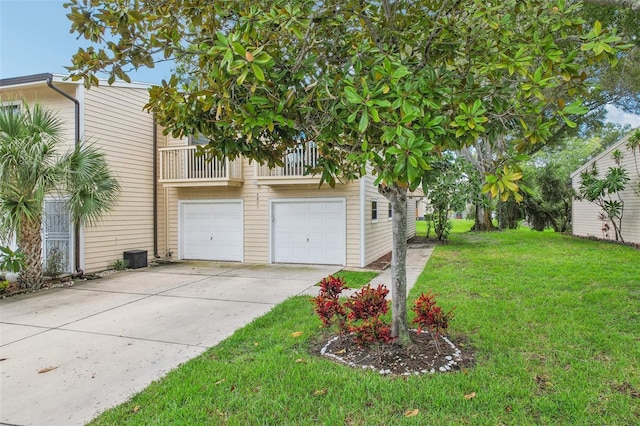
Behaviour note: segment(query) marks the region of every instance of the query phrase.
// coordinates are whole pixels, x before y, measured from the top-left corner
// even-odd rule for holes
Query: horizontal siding
[[[207,199],[242,199],[244,203],[244,262],[268,263],[270,250],[269,219],[269,201],[291,198],[329,198],[340,197],[346,199],[346,238],[347,266],[360,267],[360,185],[357,181],[331,188],[325,185],[321,188],[307,185],[302,186],[292,185],[273,186],[257,185],[254,179],[254,166],[244,159],[243,170],[244,182],[241,187],[202,187],[166,188],[167,196],[167,205],[164,219],[168,236],[166,250],[170,250],[177,259],[180,255],[179,250],[179,201],[184,200]],[[378,193],[373,176],[367,176],[365,186],[365,236],[366,240],[365,259],[366,265],[389,252],[392,246],[392,223],[388,218],[388,201]],[[407,233],[409,238],[415,235],[415,199],[408,198],[407,203],[408,208]],[[371,199],[378,199],[379,220],[372,224],[370,207]],[[167,146],[183,146],[187,141],[166,137]]]
[[[377,188],[373,183],[375,178],[369,174],[366,178],[365,191],[365,236],[366,240],[365,255],[365,263],[369,264],[392,250],[392,242],[393,238],[392,223],[388,216],[389,201],[378,192]],[[407,197],[407,238],[415,237],[416,227],[416,198]],[[377,200],[378,204],[378,219],[376,223],[371,220],[371,200]]]
[[[269,204],[271,200],[291,198],[330,198],[341,197],[346,199],[347,241],[347,265],[354,266],[359,266],[359,186],[357,182],[344,185],[337,185],[335,189],[325,186],[319,189],[315,186],[275,186],[271,187],[254,183],[254,165],[245,160],[243,166],[244,184],[240,187],[211,187],[167,188],[167,207],[166,216],[167,231],[169,236],[167,249],[172,251],[177,258],[179,254],[179,237],[178,233],[179,221],[178,205],[180,200],[207,199],[211,200],[220,199],[242,199],[244,203],[244,262],[269,263]],[[169,143],[174,144],[174,140],[169,139]]]
[[[149,260],[153,259],[154,252],[153,239],[153,153],[153,117],[142,110],[148,99],[148,90],[120,87],[100,86],[87,91],[84,96],[85,131],[84,136],[93,142],[98,149],[105,154],[111,170],[116,176],[121,187],[120,197],[113,210],[95,226],[87,227],[84,233],[84,269],[88,272],[105,269],[109,263],[122,257],[124,251],[135,249],[147,250]],[[165,192],[159,189],[159,209],[163,206],[162,199]],[[159,227],[159,234],[163,234],[164,227]]]
[[[61,146],[62,152],[66,151],[73,148],[75,137],[75,106],[73,102],[47,86],[44,82],[42,85],[32,86],[15,90],[9,90],[5,88],[0,88],[0,99],[3,103],[13,101],[22,101],[31,106],[37,103],[55,112],[57,118],[61,120],[62,124],[61,135],[65,144]],[[75,98],[77,85],[73,84],[55,83],[55,87]]]
[[[423,213],[421,215],[421,208],[423,204],[420,197],[407,197],[407,238],[413,238],[416,234],[416,221]]]
[[[365,265],[369,264],[384,255],[390,252],[392,248],[392,221],[388,220],[388,205],[389,201],[379,193],[376,185],[374,185],[374,177],[369,174],[363,178],[365,182]],[[376,222],[372,221],[372,201],[377,201],[378,219]]]
[[[626,242],[640,243],[640,196],[635,193],[632,188],[637,188],[640,179],[637,167],[640,167],[640,158],[634,158],[633,154],[625,146],[627,140],[623,140],[608,150],[607,154],[594,159],[600,179],[604,176],[609,168],[615,165],[611,157],[610,152],[615,149],[620,149],[624,155],[620,165],[627,170],[631,179],[625,190],[619,194],[624,202],[624,214],[622,222],[622,236]],[[572,233],[577,236],[594,237],[606,239],[615,239],[615,233],[611,224],[608,238],[602,231],[603,224],[598,218],[601,209],[595,204],[582,200],[574,200],[572,207]],[[572,183],[574,190],[578,191],[581,182],[580,175],[576,173],[572,176]],[[589,162],[578,171],[590,168],[593,162]],[[636,156],[640,157],[637,152]]]

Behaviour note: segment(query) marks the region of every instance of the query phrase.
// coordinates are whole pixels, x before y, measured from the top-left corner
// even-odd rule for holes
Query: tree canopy
[[[408,0],[357,1],[353,0],[240,0],[229,2],[188,0],[124,1],[95,1],[73,0],[68,4],[73,31],[102,46],[82,49],[73,57],[72,79],[84,78],[87,85],[97,82],[95,71],[107,71],[111,78],[128,80],[127,69],[152,65],[158,56],[179,61],[182,73],[151,89],[148,109],[156,114],[159,122],[175,136],[198,133],[210,138],[209,154],[233,158],[239,155],[268,165],[280,164],[283,153],[306,139],[317,143],[320,155],[317,166],[308,172],[321,174],[322,180],[333,184],[336,178],[351,179],[364,175],[368,164],[374,169],[381,193],[391,201],[394,209],[394,336],[406,325],[404,258],[406,240],[403,225],[407,189],[417,187],[431,160],[445,150],[454,150],[508,128],[519,136],[510,141],[516,151],[545,141],[557,120],[583,111],[579,101],[568,101],[588,88],[587,64],[603,60],[616,62],[622,39],[597,22],[587,27],[578,13],[582,4],[558,1]],[[499,174],[493,184],[505,186]],[[518,186],[507,186],[508,191],[518,192]]]

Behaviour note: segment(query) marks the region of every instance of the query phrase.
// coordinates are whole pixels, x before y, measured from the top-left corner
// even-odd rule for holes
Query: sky
[[[81,47],[86,47],[90,44],[85,39],[77,39],[75,34],[69,34],[70,22],[66,17],[68,10],[63,7],[65,0],[0,0],[0,78],[16,77],[42,73],[50,73],[67,74],[65,67],[71,65],[71,56]],[[160,63],[153,69],[144,68],[129,74],[133,81],[159,84],[162,80],[170,77],[172,64],[168,63]],[[628,124],[634,127],[640,127],[640,115],[630,114],[611,106],[608,109],[608,121],[621,124]]]
[[[43,73],[65,74],[69,72],[63,67],[71,65],[71,58],[79,47],[87,47],[91,44],[83,38],[77,40],[77,35],[69,32],[71,24],[66,15],[69,11],[63,7],[65,0],[0,0],[0,78],[8,78]],[[162,63],[151,69],[146,68],[129,73],[133,81],[148,83],[159,83],[170,76],[171,68],[170,63]]]

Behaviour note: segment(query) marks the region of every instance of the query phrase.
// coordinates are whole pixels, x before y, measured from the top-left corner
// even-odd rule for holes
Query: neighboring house
[[[615,143],[599,155],[586,163],[571,174],[571,178],[573,189],[578,192],[581,182],[580,174],[585,170],[590,169],[595,164],[600,178],[604,177],[608,169],[615,166],[611,153],[619,149],[623,155],[620,165],[626,169],[631,179],[624,190],[620,194],[624,202],[624,213],[621,234],[625,241],[640,244],[640,196],[634,192],[633,187],[638,188],[640,161],[640,153],[636,152],[635,157],[627,145],[629,139],[634,132],[633,131]],[[603,230],[604,223],[598,218],[602,210],[596,204],[583,200],[573,200],[572,207],[572,233],[577,236],[594,237],[604,239],[615,239],[615,234],[612,225],[608,224],[610,229],[608,233]]]
[[[80,82],[65,81],[61,75],[40,74],[0,80],[0,100],[3,106],[19,108],[22,102],[41,104],[55,110],[69,126],[65,129],[70,147],[80,135],[93,141],[105,155],[121,186],[120,198],[114,209],[95,226],[74,229],[64,209],[64,201],[51,199],[47,202],[44,235],[44,257],[49,249],[56,248],[66,251],[69,270],[82,269],[87,273],[102,270],[128,250],[147,250],[148,259],[170,257],[174,259],[215,260],[264,263],[320,263],[363,267],[391,251],[391,215],[389,202],[377,192],[370,175],[354,182],[318,187],[319,177],[304,175],[305,166],[315,161],[318,152],[312,142],[290,152],[283,159],[284,167],[270,169],[242,159],[207,162],[195,155],[197,141],[192,138],[176,139],[163,135],[150,114],[142,110],[148,99],[148,85],[133,83],[106,84],[86,90]],[[408,198],[408,237],[415,235],[415,215],[418,199]]]
[[[123,257],[123,251],[135,249],[147,250],[150,258],[154,257],[154,245],[164,244],[154,232],[154,212],[162,209],[162,200],[154,197],[154,188],[157,184],[154,175],[155,150],[154,145],[155,126],[153,116],[143,111],[143,106],[148,102],[148,85],[117,83],[112,86],[104,85],[86,90],[80,82],[65,81],[63,76],[51,74],[39,74],[0,80],[0,102],[4,108],[21,108],[23,102],[31,105],[38,103],[54,111],[66,126],[63,131],[70,150],[80,136],[92,142],[105,154],[110,167],[116,176],[122,188],[117,204],[109,214],[103,217],[96,226],[75,227],[71,222],[63,200],[52,198],[46,201],[43,225],[43,253],[45,265],[47,256],[55,248],[62,252],[66,271],[83,270],[88,273],[106,269],[109,263]]]

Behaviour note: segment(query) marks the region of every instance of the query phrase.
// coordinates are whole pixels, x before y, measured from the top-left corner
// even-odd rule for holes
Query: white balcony
[[[160,173],[159,182],[168,187],[213,186],[241,186],[243,182],[242,171],[242,160],[238,158],[232,161],[215,159],[208,161],[205,156],[196,156],[197,145],[184,146],[159,149],[160,165]]]
[[[283,166],[279,167],[270,168],[266,165],[255,165],[255,179],[259,184],[268,185],[289,185],[312,184],[316,185],[320,183],[320,175],[310,175],[306,172],[308,167],[315,167],[317,163],[318,153],[317,144],[310,142],[292,149],[282,157]]]

